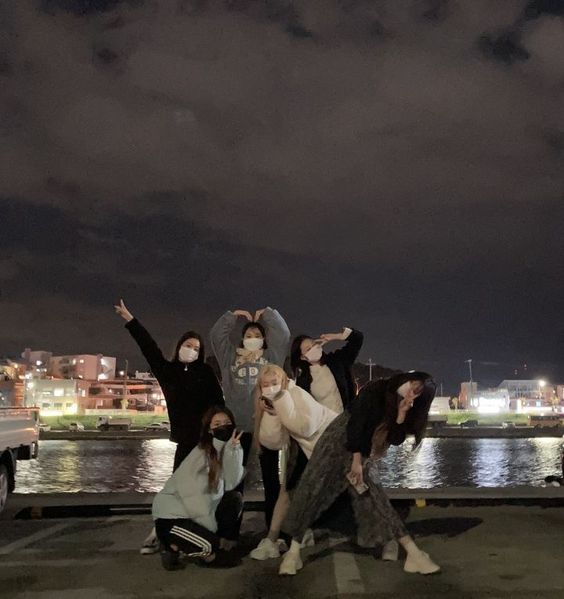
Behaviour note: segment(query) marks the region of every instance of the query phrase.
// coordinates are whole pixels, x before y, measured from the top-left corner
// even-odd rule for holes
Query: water
[[[386,487],[427,488],[461,486],[475,487],[540,486],[545,476],[560,473],[560,438],[504,439],[448,439],[426,438],[417,452],[411,452],[409,442],[398,448],[392,447],[381,467],[381,478]],[[21,493],[89,492],[156,492],[162,487],[172,470],[175,445],[164,439],[141,440],[140,439],[109,441],[41,441],[39,459],[18,462],[17,491]],[[250,485],[259,486],[256,468],[252,468]]]

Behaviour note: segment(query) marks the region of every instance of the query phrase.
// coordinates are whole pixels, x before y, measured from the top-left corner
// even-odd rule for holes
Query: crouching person
[[[199,443],[187,456],[155,497],[152,509],[157,535],[162,547],[161,556],[163,567],[168,570],[181,569],[180,553],[195,559],[199,565],[210,567],[232,567],[238,564],[232,553],[222,548],[234,545],[238,535],[238,524],[243,508],[242,494],[234,490],[244,477],[243,452],[240,442],[241,433],[237,433],[233,415],[229,409],[222,407],[214,407],[209,409],[203,417],[201,434]]]

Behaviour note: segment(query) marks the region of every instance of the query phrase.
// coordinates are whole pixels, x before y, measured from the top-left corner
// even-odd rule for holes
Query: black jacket
[[[334,377],[343,403],[343,406],[346,410],[356,395],[356,385],[352,373],[352,367],[359,353],[363,343],[363,335],[360,331],[353,329],[346,341],[344,346],[328,354],[324,354],[321,363],[328,366]],[[304,366],[300,366],[296,379],[296,384],[305,390],[309,393],[311,389],[312,377],[308,363],[303,362]]]
[[[222,390],[215,374],[209,365],[200,360],[187,364],[182,363],[177,360],[171,361],[165,359],[160,349],[149,333],[136,318],[126,324],[126,327],[139,346],[150,367],[152,372],[160,384],[166,401],[171,429],[170,440],[183,445],[196,446],[200,438],[201,422],[203,416],[207,409],[215,405],[225,405]]]
[[[409,412],[403,424],[396,423],[398,409],[399,397],[397,393],[398,387],[408,380],[415,378],[422,373],[401,373],[392,377],[369,382],[362,388],[350,407],[350,417],[347,427],[347,439],[346,448],[353,453],[359,452],[364,456],[370,456],[372,447],[372,437],[376,428],[382,423],[386,414],[386,405],[390,411],[388,415],[388,427],[387,442],[391,445],[400,445],[405,441],[406,435],[412,433],[411,417],[415,412]],[[418,400],[418,408],[427,414],[435,393],[434,384],[428,383]]]

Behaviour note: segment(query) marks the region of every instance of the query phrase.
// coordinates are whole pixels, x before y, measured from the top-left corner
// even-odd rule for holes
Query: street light
[[[369,367],[369,381],[372,381],[372,368],[375,364],[370,357],[367,363],[367,364]]]

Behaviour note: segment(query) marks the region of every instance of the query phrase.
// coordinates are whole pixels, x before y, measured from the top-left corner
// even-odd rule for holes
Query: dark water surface
[[[417,452],[411,452],[409,444],[396,448],[391,448],[381,467],[381,478],[386,487],[423,488],[465,486],[471,487],[540,486],[545,476],[560,473],[560,438],[504,439],[448,439],[426,438]],[[112,441],[41,441],[39,459],[18,462],[17,491],[21,493],[86,492],[157,492],[171,474],[175,445],[164,439],[140,440],[133,439]],[[260,486],[259,476],[255,467],[250,471],[251,485]]]

